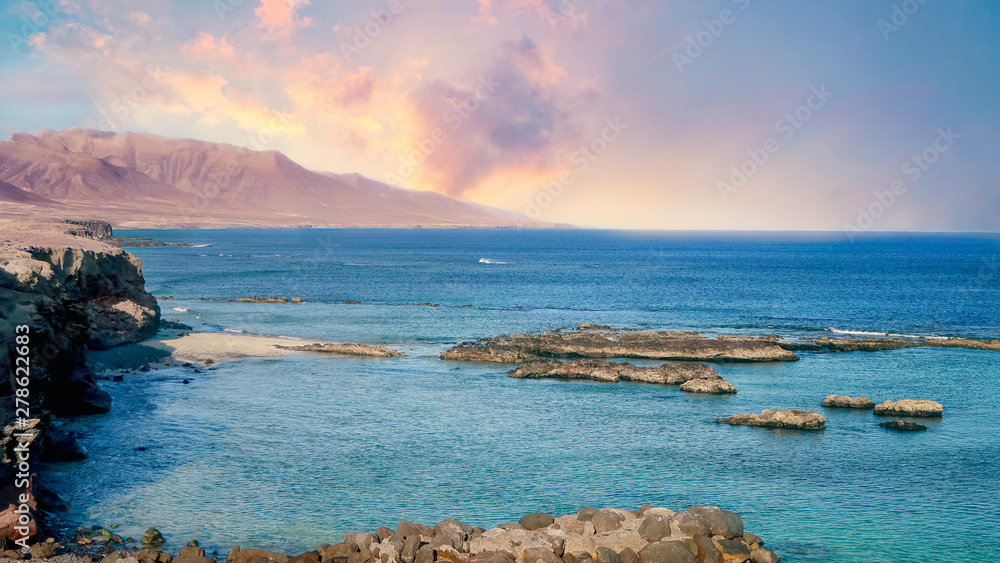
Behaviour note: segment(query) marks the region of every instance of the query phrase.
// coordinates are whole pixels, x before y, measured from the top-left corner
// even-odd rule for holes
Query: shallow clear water
[[[67,523],[120,523],[125,534],[136,537],[151,524],[163,530],[174,549],[194,537],[225,555],[232,543],[295,552],[338,541],[344,532],[409,520],[432,523],[449,516],[487,527],[539,510],[563,515],[585,506],[635,508],[644,501],[678,509],[697,504],[716,504],[742,514],[747,526],[788,561],[948,561],[1000,559],[998,372],[997,353],[951,349],[909,349],[876,353],[804,354],[798,363],[714,366],[741,390],[733,397],[704,397],[654,385],[515,380],[505,376],[509,366],[447,362],[431,357],[460,341],[514,331],[542,330],[588,322],[626,326],[801,336],[831,335],[826,329],[974,336],[1000,335],[997,238],[960,236],[878,236],[856,243],[820,236],[666,234],[573,231],[263,230],[259,231],[132,231],[130,235],[214,245],[209,248],[137,248],[150,291],[175,298],[161,302],[164,315],[198,327],[388,344],[404,351],[408,357],[384,360],[300,356],[236,361],[199,374],[177,368],[127,376],[123,383],[102,383],[115,399],[111,415],[77,420],[91,457],[80,463],[52,464],[55,489],[74,504]],[[945,417],[920,434],[881,430],[871,413],[832,411],[817,406],[828,393],[885,399],[930,398],[945,404]],[[715,417],[765,408],[807,408],[827,415],[826,431],[807,433],[713,425]],[[215,303],[198,300],[256,295],[302,296],[302,305]],[[363,301],[359,306],[320,301]]]

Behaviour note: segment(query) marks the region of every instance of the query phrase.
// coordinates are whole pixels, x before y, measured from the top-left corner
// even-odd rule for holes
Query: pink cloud
[[[310,5],[310,0],[261,0],[260,6],[254,9],[255,18],[254,25],[258,28],[264,30],[264,39],[272,41],[286,39],[290,37],[296,29],[315,25],[315,19],[298,16],[297,12],[302,7]]]

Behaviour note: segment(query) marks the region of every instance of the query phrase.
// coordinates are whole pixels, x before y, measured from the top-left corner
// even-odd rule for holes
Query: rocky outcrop
[[[12,448],[24,438],[7,405],[14,405],[14,390],[23,389],[23,370],[19,373],[14,367],[25,367],[22,358],[28,359],[28,416],[25,421],[44,436],[33,441],[29,463],[36,468],[36,461],[78,458],[81,454],[67,434],[58,432],[47,433],[49,416],[81,415],[106,412],[110,407],[110,396],[96,385],[93,371],[86,363],[84,354],[87,349],[105,349],[142,340],[157,333],[160,311],[155,299],[145,291],[139,259],[121,250],[97,241],[96,237],[83,238],[66,234],[67,228],[76,232],[101,227],[85,223],[69,225],[64,223],[0,222],[0,334],[4,335],[5,345],[0,348],[0,414],[2,419],[4,464],[0,466],[0,483],[12,483],[14,474]],[[0,506],[6,507],[21,493],[4,489],[0,499]],[[14,334],[27,335],[27,353],[14,338]]]
[[[793,351],[843,352],[864,351],[872,352],[903,348],[924,347],[961,348],[1000,351],[1000,340],[994,339],[975,340],[964,338],[898,338],[892,337],[870,338],[841,338],[824,337],[816,339],[806,339],[794,342],[779,342],[779,345],[788,350]]]
[[[589,508],[557,518],[545,513],[533,513],[494,528],[473,527],[454,519],[446,519],[431,526],[402,521],[394,528],[383,526],[371,532],[347,532],[339,543],[321,545],[311,551],[296,555],[287,555],[260,549],[243,549],[235,545],[227,558],[228,563],[609,563],[652,563],[734,561],[778,561],[778,556],[764,547],[762,538],[744,531],[743,519],[737,514],[712,506],[697,506],[678,513],[666,508],[644,505],[638,512],[611,508],[597,510]],[[107,536],[96,535],[88,529],[81,532],[73,543],[91,546],[101,563],[171,563],[210,563],[203,549],[193,540],[173,558],[153,543],[144,544],[142,549],[128,549],[129,540],[113,542],[118,550],[106,555]]]
[[[763,410],[761,414],[742,413],[723,419],[716,419],[715,423],[721,423],[737,425],[806,430],[820,430],[825,428],[825,417],[817,413],[810,411],[791,409],[784,410]]]
[[[350,343],[330,344],[321,344],[320,343],[294,347],[282,346],[278,346],[278,348],[298,351],[328,354],[378,358],[403,357],[403,353],[384,346],[376,345]]]
[[[713,394],[736,394],[738,390],[732,383],[720,378],[700,378],[688,381],[680,386],[681,390],[692,393]]]
[[[509,377],[518,378],[543,379],[584,379],[609,382],[625,381],[674,385],[679,385],[695,379],[721,379],[720,375],[713,369],[705,364],[684,362],[670,362],[657,366],[636,366],[626,362],[615,362],[592,360],[577,360],[568,362],[558,361],[537,361],[528,363],[508,372]]]
[[[684,361],[751,362],[794,361],[799,358],[770,338],[723,338],[709,339],[696,333],[672,331],[656,332],[591,331],[553,332],[538,334],[512,334],[463,343],[441,354],[442,358],[448,360],[512,363],[519,363],[558,358],[635,358]]]
[[[874,414],[881,416],[897,416],[926,417],[930,418],[941,417],[943,413],[943,406],[935,401],[906,399],[906,400],[894,401],[888,400],[874,407]]]
[[[875,403],[865,396],[854,398],[848,396],[828,395],[825,399],[821,406],[829,408],[869,409],[873,408]]]
[[[893,420],[880,423],[879,426],[883,428],[900,431],[926,431],[927,427],[923,425],[906,421]]]

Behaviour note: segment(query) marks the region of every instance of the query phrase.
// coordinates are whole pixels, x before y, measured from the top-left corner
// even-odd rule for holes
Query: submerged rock
[[[874,414],[882,416],[900,416],[923,417],[941,417],[943,413],[943,406],[935,401],[925,400],[920,400],[906,399],[895,402],[888,400],[874,407]]]
[[[380,345],[358,344],[354,343],[324,344],[316,343],[302,346],[277,346],[277,348],[298,351],[351,356],[384,358],[393,357],[403,357],[404,353]]]
[[[825,428],[825,417],[815,412],[795,409],[786,409],[784,410],[763,410],[761,414],[755,414],[741,413],[725,419],[716,419],[715,423],[722,423],[734,425],[780,428],[806,430],[819,430]]]
[[[831,408],[870,409],[874,407],[875,403],[865,396],[854,398],[848,396],[828,395],[825,399],[821,406]]]
[[[903,421],[897,421],[888,421],[880,423],[879,426],[888,429],[902,431],[923,431],[927,430],[927,427],[923,425],[911,422]]]

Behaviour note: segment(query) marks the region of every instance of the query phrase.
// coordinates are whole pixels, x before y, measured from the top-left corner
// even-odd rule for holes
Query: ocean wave
[[[190,311],[186,308],[182,307],[174,307],[173,310],[174,311],[182,313],[186,313]]]
[[[828,328],[827,331],[837,334],[841,334],[857,336],[880,337],[908,338],[915,339],[940,340],[947,340],[949,337],[930,335],[915,335],[898,333],[870,331],[848,330],[832,328]]]
[[[246,332],[244,331],[239,329],[225,328],[222,330],[225,332],[242,333]]]
[[[193,248],[205,248],[213,246],[210,244],[191,244],[193,245],[189,245]]]
[[[480,264],[508,264],[508,262],[502,261],[498,261],[486,258],[480,258],[479,261]]]

